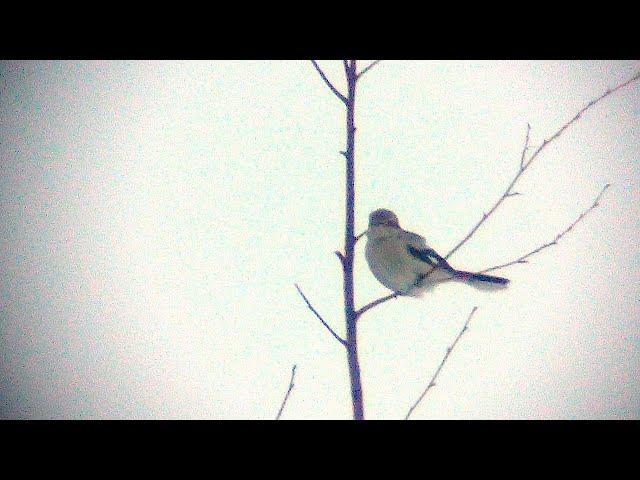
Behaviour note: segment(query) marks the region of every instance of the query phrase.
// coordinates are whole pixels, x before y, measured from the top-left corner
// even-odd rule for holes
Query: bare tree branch
[[[311,60],[313,65],[325,83],[331,90],[343,103],[347,104],[347,98],[341,93],[338,90],[329,80],[319,66],[315,60]]]
[[[378,305],[394,298],[397,298],[402,295],[398,293],[394,293],[380,298],[367,304],[356,311],[356,318],[358,318],[367,311],[373,308]]]
[[[542,245],[526,254],[512,261],[499,265],[482,270],[478,273],[483,273],[507,267],[516,264],[528,263],[528,258],[547,248],[556,245],[563,236],[569,232],[593,210],[599,206],[599,201],[606,191],[610,186],[610,184],[606,184],[596,198],[591,206],[580,214],[577,219],[551,241]]]
[[[321,316],[315,309],[311,304],[298,285],[294,284],[299,293],[303,299],[306,303],[308,307],[315,315],[328,330],[343,346],[347,346],[347,342],[338,335],[325,321]]]
[[[478,222],[456,246],[445,255],[446,260],[471,238],[480,227],[496,210],[502,203],[507,198],[514,196],[511,191],[517,181],[532,161],[525,163],[526,154],[529,144],[530,125],[528,123],[525,142],[522,151],[520,163],[520,168],[505,191],[495,204],[491,208],[488,212],[483,213],[482,217]]]
[[[290,381],[289,386],[281,405],[276,417],[275,420],[279,420],[285,407],[291,392],[294,387],[294,381],[296,369],[297,365],[294,364],[292,368]]]
[[[601,95],[588,103],[548,139],[545,140],[526,161],[526,153],[529,148],[529,142],[530,126],[528,123],[524,146],[522,150],[519,169],[501,197],[496,202],[488,212],[484,213],[482,217],[478,222],[458,244],[450,250],[444,258],[448,259],[452,255],[470,239],[480,227],[495,211],[506,198],[521,195],[520,192],[513,192],[512,190],[518,180],[531,164],[546,147],[550,143],[559,137],[566,129],[577,121],[589,109],[610,95],[632,83],[640,78],[640,71],[629,79],[613,88],[608,89]],[[360,315],[370,309],[398,296],[397,294],[391,294],[371,302],[363,307],[359,311]],[[513,263],[497,266],[483,272],[505,267]],[[516,259],[515,263],[525,263],[517,260]],[[537,252],[530,252],[529,256]]]
[[[345,318],[347,359],[349,374],[353,415],[354,420],[365,420],[361,372],[358,355],[357,326],[357,317],[355,313],[354,298],[354,277],[353,273],[355,237],[354,231],[355,215],[355,159],[356,133],[355,110],[357,75],[357,61],[354,59],[349,61],[344,60],[344,68],[347,81],[348,91],[346,106],[346,147],[344,151],[345,161],[345,219],[344,242],[343,289],[343,294]]]
[[[429,382],[427,386],[420,396],[410,408],[404,419],[407,420],[418,406],[431,388],[432,388],[436,385],[435,381],[450,355],[453,350],[462,336],[468,329],[469,322],[470,322],[478,307],[474,306],[469,315],[462,329],[458,334],[451,346],[447,348],[446,352],[441,362]]]
[[[346,334],[346,339],[341,338],[322,318],[310,303],[297,284],[295,286],[311,310],[332,335],[346,348],[350,382],[353,417],[356,421],[365,419],[360,366],[358,356],[357,327],[357,317],[354,302],[354,287],[353,276],[355,236],[354,230],[355,210],[355,139],[356,127],[355,116],[356,86],[358,78],[356,60],[343,60],[343,64],[347,86],[347,96],[343,95],[333,86],[319,66],[316,61],[312,60],[314,67],[332,91],[344,104],[346,108],[345,126],[346,130],[346,145],[344,150],[339,153],[345,157],[345,221],[344,250],[334,252],[342,264],[343,282],[343,292]]]
[[[531,127],[529,123],[527,123],[527,129],[525,141],[521,154],[520,167],[521,171],[524,167],[524,163],[526,155],[527,150],[529,146],[529,142],[530,134]]]
[[[535,150],[528,160],[526,160],[526,151],[529,145],[529,139],[530,125],[528,124],[525,144],[521,156],[520,167],[516,174],[501,197],[496,202],[487,213],[484,213],[482,217],[474,227],[469,232],[453,249],[449,251],[445,257],[447,259],[469,240],[479,228],[495,211],[502,203],[507,198],[513,195],[511,191],[515,184],[531,164],[548,145],[559,137],[562,133],[579,119],[585,112],[605,98],[640,78],[640,71],[633,76],[633,77],[617,86],[612,89],[607,89],[602,95],[588,103],[548,139],[545,139],[541,145]]]
[[[362,77],[362,76],[379,63],[382,60],[375,60],[365,68],[359,73],[357,75],[358,78]]]

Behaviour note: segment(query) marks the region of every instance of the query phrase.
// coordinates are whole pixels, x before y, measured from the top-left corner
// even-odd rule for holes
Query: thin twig
[[[520,165],[520,169],[521,171],[524,167],[524,163],[526,155],[527,150],[529,146],[529,142],[530,134],[531,127],[529,123],[527,123],[527,129],[525,141],[522,151],[521,156]]]
[[[526,152],[528,148],[529,144],[530,124],[527,124],[527,129],[525,142],[522,151],[520,163],[520,167],[515,176],[505,191],[488,212],[483,213],[482,218],[477,223],[459,243],[451,250],[446,254],[444,258],[447,259],[469,240],[486,220],[493,214],[506,198],[514,196],[511,191],[517,181],[532,161],[525,163]]]
[[[530,126],[528,125],[526,139],[521,158],[520,167],[513,179],[505,191],[488,212],[483,214],[482,218],[478,222],[469,232],[445,257],[447,259],[471,238],[479,228],[495,211],[502,203],[507,198],[511,196],[511,190],[519,179],[531,164],[548,145],[559,137],[562,133],[579,119],[585,112],[608,96],[640,78],[640,71],[628,80],[611,89],[607,89],[602,95],[586,104],[586,105],[548,139],[545,139],[542,143],[527,160],[525,160],[529,137]]]
[[[363,75],[379,63],[382,60],[375,60],[365,68],[358,74],[357,75],[358,78],[362,77]]]
[[[315,315],[328,330],[342,345],[347,346],[347,342],[338,335],[325,321],[322,317],[315,309],[311,304],[298,285],[294,284],[299,293],[303,299],[306,303],[308,307]]]
[[[356,236],[354,240],[354,244],[358,242],[365,234],[366,236],[366,231],[363,232]]]
[[[468,326],[470,321],[477,310],[477,306],[474,306],[469,315],[462,329],[458,334],[451,346],[447,348],[446,352],[441,362],[429,382],[427,386],[420,396],[410,408],[404,419],[407,420],[413,412],[418,406],[431,388],[432,388],[436,385],[435,381],[450,355],[453,350],[464,333],[468,330]]]
[[[605,192],[612,185],[606,184],[597,196],[591,206],[580,214],[577,219],[561,232],[551,241],[540,246],[516,259],[500,265],[495,266],[478,271],[478,273],[484,273],[500,269],[517,264],[529,263],[527,259],[545,249],[555,245],[593,210],[600,205],[600,201]],[[379,299],[368,304],[356,312],[358,316],[370,309],[393,298],[397,298],[399,294],[395,293]]]
[[[315,60],[311,60],[313,65],[320,75],[323,80],[326,84],[331,90],[343,103],[347,104],[347,98],[341,93],[338,90],[329,80],[319,66]]]
[[[275,420],[279,420],[285,407],[291,392],[294,387],[294,381],[296,369],[297,365],[294,364],[292,368],[291,375],[291,377],[288,389],[283,400]]]
[[[357,310],[355,314],[357,319],[358,318],[367,311],[371,309],[380,304],[397,297],[402,296],[398,293],[394,293],[378,299],[369,303]]]
[[[551,241],[542,245],[522,256],[512,261],[496,266],[485,269],[478,273],[483,273],[496,270],[517,264],[528,263],[528,258],[547,248],[557,244],[562,237],[569,232],[593,210],[599,206],[599,202],[607,189],[611,186],[607,183],[602,189],[591,206],[580,214],[577,219]]]

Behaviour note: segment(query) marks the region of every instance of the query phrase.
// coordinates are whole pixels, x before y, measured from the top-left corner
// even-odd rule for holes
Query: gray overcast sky
[[[292,285],[297,282],[336,331],[343,333],[341,270],[333,251],[343,246],[344,110],[307,61],[170,62],[1,62],[0,67],[0,238],[0,336],[2,356],[0,390],[2,418],[274,418],[288,384],[291,364],[298,363],[297,381],[283,418],[351,418],[345,353],[307,309]],[[444,284],[422,298],[390,301],[362,318],[359,337],[366,413],[369,418],[402,418],[421,391],[474,304],[479,310],[434,387],[415,414],[415,418],[640,418],[640,258],[637,239],[640,228],[640,84],[636,83],[599,104],[544,152],[519,183],[518,191],[450,261],[459,268],[479,269],[512,259],[551,239],[587,208],[605,183],[613,183],[599,207],[559,244],[523,264],[499,272],[513,281],[507,290],[489,293],[458,284]],[[385,61],[360,81],[357,101],[356,230],[365,230],[369,211],[383,206],[396,211],[404,228],[422,233],[437,250],[446,251],[455,244],[499,196],[517,168],[527,122],[532,125],[532,144],[540,143],[590,100],[639,71],[640,62],[417,62]],[[359,306],[387,292],[367,270],[361,241],[356,250],[356,301]],[[345,88],[340,62],[319,62],[338,86]]]

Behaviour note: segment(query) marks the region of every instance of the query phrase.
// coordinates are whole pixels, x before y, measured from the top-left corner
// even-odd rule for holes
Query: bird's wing
[[[401,234],[403,239],[407,242],[407,244],[419,249],[429,248],[428,247],[424,238],[424,237],[412,232],[404,230],[401,230]]]
[[[436,251],[428,247],[424,238],[417,234],[405,231],[407,242],[407,251],[414,257],[432,266],[441,268],[452,271],[454,270],[443,257],[439,255]]]

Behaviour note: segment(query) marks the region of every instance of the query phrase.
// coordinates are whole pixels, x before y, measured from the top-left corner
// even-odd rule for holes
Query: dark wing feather
[[[408,244],[407,249],[410,254],[416,258],[434,267],[438,267],[447,270],[451,271],[455,271],[448,263],[447,261],[431,248],[418,249]]]

